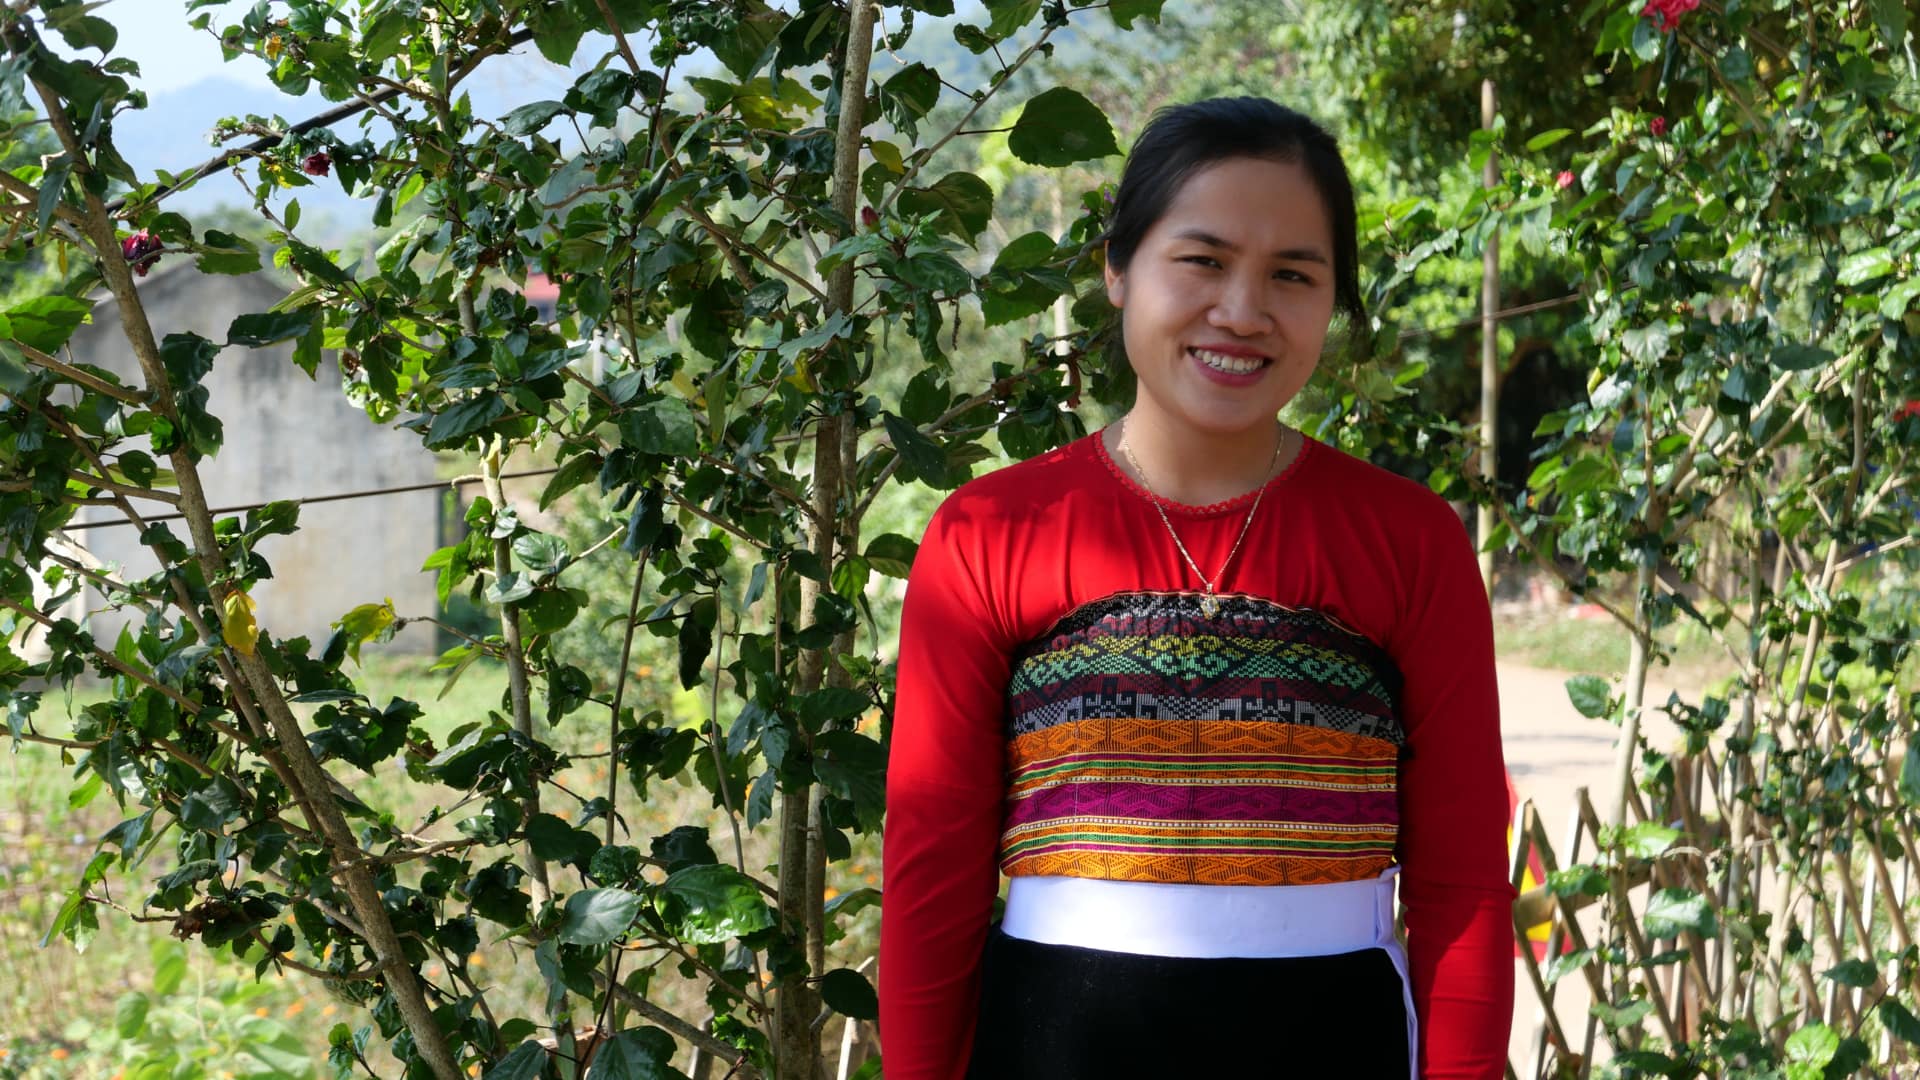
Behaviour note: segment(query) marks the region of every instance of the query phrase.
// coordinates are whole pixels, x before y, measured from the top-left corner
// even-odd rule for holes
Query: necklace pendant
[[[1220,607],[1220,603],[1217,597],[1211,594],[1204,594],[1200,601],[1200,607],[1203,615],[1210,619],[1216,617]]]

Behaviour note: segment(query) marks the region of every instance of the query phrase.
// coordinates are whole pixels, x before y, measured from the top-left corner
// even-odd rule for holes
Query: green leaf
[[[1042,5],[1041,0],[983,0],[990,17],[990,23],[986,31],[995,41],[1003,41],[1027,25],[1039,12]]]
[[[670,1035],[657,1028],[646,1027],[619,1033],[598,1048],[584,1080],[686,1080],[686,1076],[670,1064],[677,1047]]]
[[[515,136],[525,136],[537,133],[567,108],[560,101],[542,100],[518,107],[508,112],[502,120],[502,125],[508,134]]]
[[[1895,270],[1894,258],[1888,248],[1883,246],[1849,254],[1840,263],[1836,280],[1839,285],[1849,287],[1859,285],[1891,273]]]
[[[876,1020],[878,1013],[877,994],[868,979],[860,972],[847,968],[840,968],[827,972],[821,979],[820,990],[824,1003],[835,1012],[855,1019]]]
[[[1058,167],[1119,154],[1110,120],[1099,108],[1078,92],[1066,87],[1054,87],[1029,100],[1008,136],[1007,147],[1018,159],[1033,165]]]
[[[1628,855],[1640,858],[1654,858],[1667,850],[1681,836],[1678,830],[1650,822],[1642,822],[1626,830],[1621,837],[1621,844]]]
[[[1161,19],[1161,12],[1166,0],[1112,0],[1108,7],[1109,14],[1116,25],[1123,30],[1131,30],[1136,19],[1143,18],[1156,23]]]
[[[729,865],[715,864],[689,867],[672,873],[659,887],[655,902],[662,918],[678,939],[690,944],[722,944],[773,926],[776,921],[772,910],[756,883]]]
[[[164,951],[155,962],[153,970],[153,993],[163,997],[173,994],[183,982],[187,967],[187,962],[184,950],[176,946]]]
[[[567,542],[561,537],[546,533],[528,532],[515,537],[511,544],[513,553],[528,569],[543,575],[555,573],[570,562],[571,554]]]
[[[115,1030],[121,1040],[131,1040],[137,1038],[143,1030],[150,1005],[147,995],[136,991],[123,994],[117,1002],[115,1013]]]
[[[883,424],[901,460],[901,472],[905,478],[917,478],[937,488],[945,483],[947,471],[947,456],[941,446],[904,419],[892,413],[883,413]]]
[[[689,690],[701,683],[703,663],[711,653],[713,641],[712,626],[691,613],[681,620],[677,635],[678,657],[678,673],[682,687]],[[712,606],[713,598],[708,598],[702,602]]]
[[[1558,128],[1542,132],[1529,139],[1525,145],[1525,150],[1531,153],[1540,151],[1552,146],[1573,134],[1572,128]]]
[[[1908,12],[1904,0],[1869,0],[1869,7],[1882,39],[1891,54],[1899,56],[1906,52],[1905,41],[1908,28]]]
[[[538,813],[526,822],[525,833],[535,856],[546,861],[570,863],[578,859],[588,858],[600,844],[592,834],[574,828],[564,820],[553,814]]]
[[[1888,319],[1901,319],[1912,306],[1915,299],[1920,296],[1920,276],[1915,276],[1899,283],[1888,289],[1882,297],[1879,309],[1881,315]]]
[[[423,445],[430,449],[448,449],[457,447],[508,412],[508,404],[500,394],[488,391],[454,404],[432,417]]]
[[[620,416],[619,425],[623,446],[643,452],[665,456],[687,456],[699,452],[699,436],[693,413],[687,403],[677,398],[663,398],[631,408]]]
[[[876,740],[852,730],[835,730],[823,733],[815,739],[816,756],[813,769],[821,782],[834,796],[851,801],[863,829],[877,829],[885,803],[885,754]]]
[[[857,717],[873,704],[865,693],[850,688],[826,687],[806,695],[800,699],[798,711],[800,719],[810,730],[817,731],[830,722]]]
[[[242,315],[232,321],[227,336],[227,344],[249,347],[260,347],[300,337],[306,334],[313,328],[317,309],[305,308],[299,310],[284,312],[272,312]]]
[[[1585,717],[1596,719],[1606,716],[1610,710],[1611,685],[1606,679],[1591,675],[1581,675],[1566,680],[1565,685],[1570,700],[1576,710]]]
[[[218,833],[223,832],[226,823],[239,817],[244,808],[244,798],[238,787],[224,777],[218,777],[191,793],[181,801],[178,811],[179,820],[190,829]]]
[[[6,315],[11,325],[11,338],[47,354],[54,354],[67,342],[78,327],[89,318],[91,306],[66,296],[39,296],[9,310]]]
[[[1881,1021],[1891,1033],[1910,1045],[1920,1046],[1920,1020],[1911,1011],[1895,998],[1889,996],[1881,1000],[1876,1010],[1880,1015]]]
[[[1870,987],[1878,976],[1877,966],[1871,961],[1856,958],[1847,960],[1822,973],[1823,977],[1845,986],[1856,988]]]
[[[907,537],[896,533],[886,533],[875,538],[869,543],[864,556],[875,571],[884,575],[902,580],[906,579],[917,553],[917,544]]]
[[[187,333],[170,333],[163,338],[159,347],[162,364],[178,391],[197,386],[211,370],[221,347],[197,334]]]
[[[1642,998],[1619,1007],[1614,1007],[1598,1001],[1590,1006],[1590,1012],[1601,1020],[1610,1031],[1616,1031],[1637,1024],[1651,1014],[1653,1006],[1651,1000]]]
[[[1785,1046],[1785,1056],[1788,1063],[1817,1067],[1823,1067],[1832,1060],[1840,1045],[1840,1036],[1826,1025],[1815,1023],[1802,1028],[1789,1037]]]
[[[1686,930],[1710,937],[1717,932],[1716,919],[1706,897],[1692,890],[1680,888],[1668,888],[1657,891],[1649,900],[1644,917],[1645,932],[1653,938],[1670,938]]]
[[[610,943],[624,934],[639,912],[642,900],[639,895],[619,887],[587,890],[570,896],[566,903],[558,938],[562,943],[591,946]]]
[[[1649,363],[1661,359],[1667,352],[1671,336],[1671,329],[1666,323],[1655,323],[1647,326],[1627,330],[1622,336],[1622,347],[1634,358]]]
[[[1052,259],[1057,248],[1054,238],[1045,232],[1033,231],[1022,235],[1006,245],[996,256],[991,270],[1006,272],[1030,268],[1044,264]]]
[[[1589,948],[1554,956],[1549,962],[1543,972],[1543,981],[1550,986],[1568,975],[1578,971],[1591,962],[1597,954],[1596,950]]]
[[[914,63],[905,67],[881,85],[887,97],[913,118],[925,117],[938,102],[941,86],[938,73],[923,63]]]
[[[548,1059],[548,1053],[538,1042],[528,1041],[522,1043],[502,1058],[491,1068],[486,1071],[482,1080],[537,1080]]]
[[[1593,866],[1583,864],[1549,872],[1545,885],[1557,896],[1574,896],[1578,895],[1601,896],[1607,892],[1607,882],[1603,873]]]
[[[197,254],[196,265],[202,273],[237,275],[258,272],[261,268],[260,253],[251,241],[239,236],[215,230],[206,232],[203,249]]]
[[[897,206],[904,215],[936,215],[940,229],[971,243],[985,228],[992,215],[994,197],[992,189],[987,183],[971,173],[955,172],[946,175],[930,187],[903,189],[897,199]]]
[[[1768,359],[1774,367],[1784,370],[1803,371],[1821,367],[1835,359],[1835,354],[1821,347],[1800,343],[1793,343],[1776,348]]]
[[[1920,750],[1910,746],[1904,754],[1898,785],[1900,795],[1909,806],[1920,806]]]

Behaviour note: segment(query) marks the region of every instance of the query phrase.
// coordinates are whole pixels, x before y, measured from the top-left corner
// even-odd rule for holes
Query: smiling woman
[[[1129,156],[1108,230],[1106,283],[1139,388],[1131,411],[1110,429],[962,487],[935,513],[914,565],[904,612],[889,776],[880,990],[887,1073],[892,1078],[1237,1076],[1492,1077],[1500,1075],[1511,1009],[1510,902],[1502,840],[1506,809],[1488,609],[1470,543],[1453,511],[1429,491],[1282,426],[1275,417],[1313,375],[1336,319],[1361,322],[1352,192],[1334,140],[1308,118],[1262,99],[1184,105],[1156,116]],[[1002,923],[988,926],[998,872],[1011,878]],[[1409,940],[1395,936],[1395,881]]]

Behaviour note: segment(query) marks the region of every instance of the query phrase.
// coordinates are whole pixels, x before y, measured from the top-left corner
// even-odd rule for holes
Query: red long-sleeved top
[[[1127,590],[1200,590],[1144,490],[1122,474],[1095,436],[976,480],[949,496],[929,525],[913,567],[903,615],[888,784],[880,964],[880,1024],[888,1080],[960,1080],[968,1063],[979,991],[979,960],[999,877],[996,863],[1006,791],[1006,695],[1013,654],[1075,607]],[[1423,1076],[1432,1080],[1476,1080],[1501,1076],[1513,1005],[1511,900],[1503,843],[1507,812],[1490,615],[1471,545],[1451,507],[1424,487],[1308,439],[1295,462],[1269,484],[1241,549],[1218,588],[1324,612],[1385,648],[1405,678],[1399,706],[1407,744],[1400,768],[1398,854]],[[1203,508],[1160,501],[1198,566],[1210,572],[1225,560],[1253,502],[1253,494]]]

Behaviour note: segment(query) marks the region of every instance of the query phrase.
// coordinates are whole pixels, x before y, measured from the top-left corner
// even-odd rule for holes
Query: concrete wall
[[[209,501],[214,508],[432,482],[436,461],[413,432],[376,426],[344,397],[334,356],[325,356],[314,380],[293,364],[289,344],[257,349],[230,347],[221,352],[207,380],[210,412],[224,422],[224,448],[199,466]],[[321,645],[335,620],[356,605],[391,598],[402,617],[434,614],[433,576],[418,570],[438,539],[440,491],[423,491],[302,506],[297,534],[269,538],[259,549],[275,575],[254,588],[259,625],[278,639],[304,635]],[[174,272],[159,271],[140,283],[141,296],[157,336],[188,331],[222,343],[235,316],[268,310],[287,290],[264,274],[238,277],[204,275],[184,266]],[[71,343],[76,359],[115,371],[134,386],[142,383],[113,302],[97,305],[93,324],[83,327]],[[124,566],[132,578],[152,573],[156,565],[128,526],[77,531],[97,558]],[[434,647],[430,626],[404,630],[388,648],[422,653]],[[95,631],[111,643],[114,615],[97,618]],[[121,520],[115,509],[88,510],[89,521]],[[141,503],[140,510],[165,511],[163,504]],[[173,522],[175,534],[186,540],[185,523]]]

